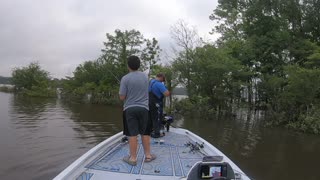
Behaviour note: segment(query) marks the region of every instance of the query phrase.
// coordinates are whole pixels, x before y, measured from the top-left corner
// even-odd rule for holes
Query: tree
[[[182,20],[179,20],[178,22],[171,27],[171,36],[173,40],[174,40],[176,44],[181,50],[176,56],[172,64],[175,70],[175,71],[179,72],[178,76],[179,82],[185,86],[187,88],[189,97],[190,96],[194,95],[193,94],[191,86],[191,81],[192,64],[194,51],[197,46],[200,46],[201,42],[196,29],[194,27],[190,27],[190,25],[186,22]],[[175,49],[173,50],[176,52],[179,50]]]
[[[198,95],[209,98],[209,104],[214,107],[219,107],[220,110],[223,107],[227,107],[230,99],[233,99],[233,92],[235,87],[237,91],[240,91],[240,84],[237,88],[233,83],[238,81],[236,78],[242,69],[239,61],[233,58],[229,55],[223,49],[219,49],[209,45],[205,45],[207,46],[197,48],[194,57],[192,78],[192,87],[194,87],[194,92],[197,92],[197,96]]]
[[[33,62],[28,65],[28,66],[20,68],[14,68],[14,70],[12,72],[12,82],[18,90],[19,89],[24,89],[31,90],[31,89],[33,86],[46,88],[47,86],[48,88],[49,77],[49,73],[46,71],[41,69],[41,68],[38,62]]]
[[[133,55],[139,56],[141,60],[141,70],[143,71],[152,66],[159,60],[160,47],[159,47],[158,42],[154,37],[153,40],[145,39],[141,33],[137,30],[123,31],[117,29],[114,34],[106,34],[107,39],[104,43],[104,49],[101,49],[102,53],[96,60],[86,61],[78,66],[73,73],[74,77],[70,78],[64,82],[65,92],[73,94],[81,97],[89,93],[92,95],[91,102],[98,103],[114,103],[118,98],[118,91],[120,80],[124,75],[128,73],[127,62],[128,56]]]
[[[263,101],[270,112],[277,115],[276,121],[286,124],[298,121],[298,126],[293,125],[290,127],[309,128],[314,132],[320,132],[320,127],[315,129],[310,127],[313,123],[320,125],[319,119],[317,120],[315,107],[318,107],[319,96],[318,81],[316,80],[310,81],[310,79],[318,79],[320,56],[319,37],[320,33],[319,18],[320,1],[316,0],[267,0],[263,1],[233,0],[220,1],[210,18],[212,20],[219,24],[213,28],[213,32],[220,32],[222,35],[217,44],[219,48],[227,49],[232,57],[240,61],[243,66],[248,70],[247,83],[246,85],[249,91],[249,104],[252,104],[250,95],[254,89],[258,96],[258,100]]]
[[[12,72],[12,82],[16,89],[29,96],[51,97],[57,96],[56,95],[56,91],[55,89],[51,87],[49,73],[41,68],[39,64],[40,63],[33,62],[28,65],[28,66],[20,68],[15,68]]]
[[[115,35],[112,35],[108,33],[106,34],[107,40],[104,44],[105,48],[101,50],[103,54],[102,56],[105,60],[107,62],[115,66],[118,71],[118,79],[121,79],[122,76],[126,74],[127,70],[127,58],[129,55],[138,54],[140,51],[140,47],[143,43],[144,39],[142,35],[139,31],[133,30],[127,31],[127,30],[123,32],[121,30],[117,29],[116,31],[115,29]]]
[[[117,79],[121,79],[123,75],[127,74],[127,57],[131,55],[135,55],[139,56],[142,62],[141,70],[145,70],[145,68],[150,68],[157,60],[158,62],[158,57],[160,52],[160,48],[157,41],[154,37],[152,40],[146,39],[143,36],[139,31],[135,30],[125,31],[118,30],[115,30],[115,36],[108,33],[106,34],[107,38],[107,42],[104,42],[105,48],[101,50],[103,51],[102,57],[107,64],[112,64],[116,70],[113,74],[117,76]]]
[[[303,16],[302,21],[303,22],[302,31],[307,38],[313,42],[315,42],[319,47],[320,43],[320,1],[318,0],[303,0],[302,3],[301,8],[303,12]]]
[[[152,73],[154,67],[153,67],[159,60],[159,55],[161,51],[160,46],[159,48],[158,42],[154,37],[152,40],[146,39],[146,46],[143,50],[141,55],[142,63],[142,69],[145,70],[145,69],[149,69],[148,77],[150,78],[150,76]]]

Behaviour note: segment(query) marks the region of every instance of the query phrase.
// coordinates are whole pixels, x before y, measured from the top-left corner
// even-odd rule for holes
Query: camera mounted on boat
[[[216,180],[229,180],[236,179],[235,174],[232,168],[227,162],[223,162],[223,157],[221,156],[205,156],[202,161],[195,164],[191,169],[187,177],[187,180],[201,180],[205,179]]]

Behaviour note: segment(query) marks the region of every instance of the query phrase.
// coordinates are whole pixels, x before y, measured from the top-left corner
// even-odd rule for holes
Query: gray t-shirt
[[[148,79],[146,74],[142,72],[138,71],[133,71],[135,72],[131,72],[124,76],[121,80],[119,94],[122,95],[126,96],[126,98],[124,102],[124,110],[125,110],[130,107],[143,107],[147,109],[148,110],[149,109],[148,104]]]

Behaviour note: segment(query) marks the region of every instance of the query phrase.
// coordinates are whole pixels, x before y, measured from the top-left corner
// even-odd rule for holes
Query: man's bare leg
[[[133,161],[137,161],[137,143],[138,145],[137,140],[137,136],[130,136],[129,139],[130,155],[130,160]]]
[[[151,158],[150,149],[150,136],[148,135],[142,135],[142,142],[144,150],[145,156],[147,158]]]

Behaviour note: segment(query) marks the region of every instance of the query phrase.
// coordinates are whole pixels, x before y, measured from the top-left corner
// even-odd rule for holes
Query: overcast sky
[[[105,34],[114,32],[115,29],[127,30],[134,29],[139,30],[145,37],[149,38],[154,37],[159,40],[160,46],[165,51],[170,51],[170,46],[172,43],[169,32],[172,25],[180,19],[184,20],[190,24],[196,26],[200,35],[205,36],[210,39],[215,39],[215,35],[210,35],[209,33],[214,25],[209,19],[209,15],[213,12],[217,4],[217,0],[121,0],[114,1],[100,0],[5,0],[0,0],[0,76],[11,76],[11,68],[24,66],[33,61],[38,61],[42,68],[50,72],[51,76],[60,78],[67,75],[70,76],[77,65],[87,60],[91,60],[97,58],[101,53],[105,39]]]

